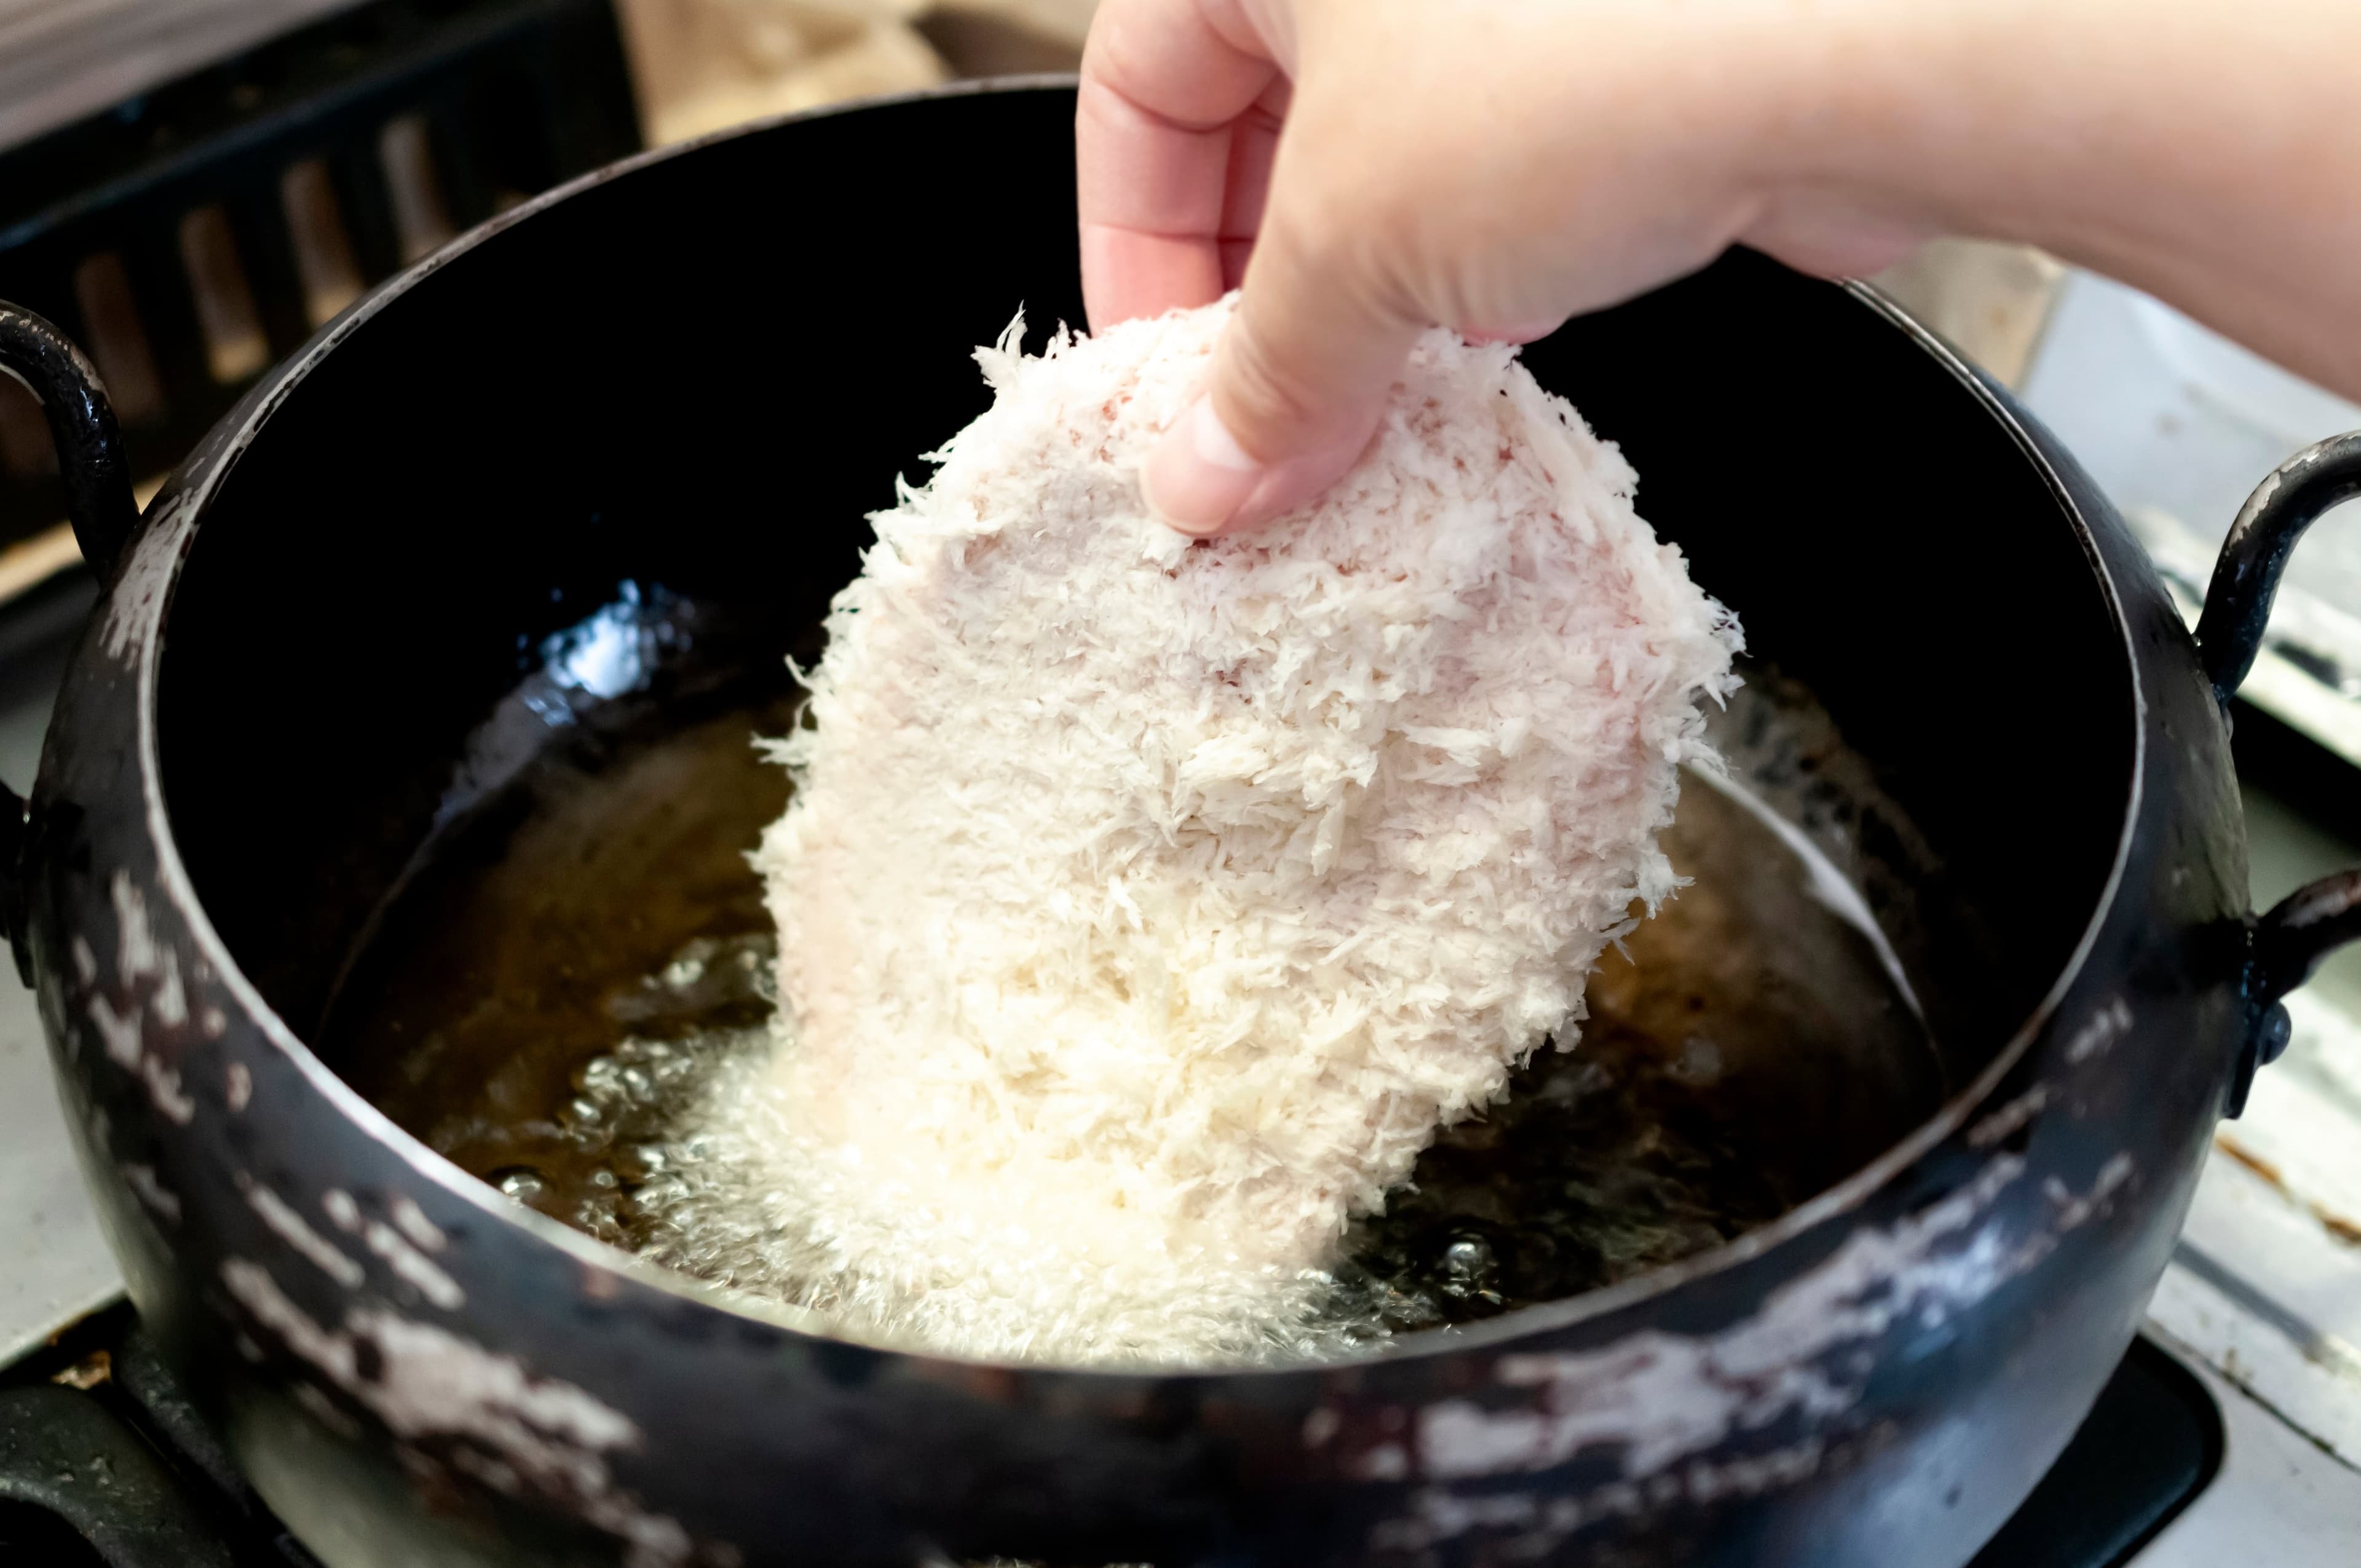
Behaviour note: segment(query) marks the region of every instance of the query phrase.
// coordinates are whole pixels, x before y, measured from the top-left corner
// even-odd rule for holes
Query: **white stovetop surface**
[[[2258,1079],[2245,1119],[2223,1124],[2178,1255],[2152,1304],[2149,1332],[2199,1372],[2221,1403],[2228,1436],[2222,1475],[2136,1561],[2136,1568],[2215,1568],[2225,1563],[2309,1568],[2361,1562],[2361,950],[2334,959],[2291,1006],[2297,1026],[2288,1056]],[[120,1293],[120,1278],[100,1236],[69,1147],[33,1002],[8,965],[0,965],[0,1365]],[[2341,844],[2263,795],[2248,793],[2257,900],[2265,905],[2323,871],[2361,862],[2361,847]],[[44,710],[0,714],[0,778],[30,782]]]
[[[2361,1562],[2361,952],[2347,949],[2289,1002],[2296,1029],[2287,1056],[2258,1076],[2245,1116],[2221,1125],[2176,1257],[2150,1306],[2149,1332],[2199,1369],[2222,1405],[2228,1439],[2222,1475],[2136,1562],[2138,1568],[2211,1568],[2246,1563],[2297,1568]],[[2341,842],[2251,787],[2246,797],[2254,893],[2263,907],[2312,877],[2361,862],[2361,847]]]
[[[17,979],[12,959],[0,958],[0,1365],[5,1365],[65,1325],[113,1299],[121,1290],[120,1275],[104,1245],[71,1151],[33,998]],[[0,714],[0,777],[20,790],[31,785],[49,707],[45,701]]]

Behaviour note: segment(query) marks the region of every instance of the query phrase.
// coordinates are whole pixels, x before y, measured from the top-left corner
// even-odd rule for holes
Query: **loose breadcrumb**
[[[835,599],[803,727],[774,747],[796,792],[755,856],[779,929],[785,1028],[763,1082],[738,1084],[722,1113],[763,1118],[770,1223],[796,1231],[817,1301],[848,1324],[985,1358],[1225,1361],[1316,1347],[1320,1292],[1349,1219],[1378,1209],[1440,1126],[1481,1110],[1545,1037],[1572,1045],[1587,974],[1604,945],[1676,885],[1655,836],[1672,818],[1681,762],[1704,755],[1698,700],[1726,695],[1740,630],[1632,510],[1632,468],[1502,347],[1425,336],[1366,456],[1318,505],[1247,536],[1194,544],[1151,518],[1139,497],[1140,459],[1200,386],[1228,302],[1019,353],[1021,321],[979,357],[996,401],[943,447],[933,480],[879,515],[862,576]]]

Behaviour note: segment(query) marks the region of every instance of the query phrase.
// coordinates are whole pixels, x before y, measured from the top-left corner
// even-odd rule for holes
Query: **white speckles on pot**
[[[1420,1489],[1404,1513],[1377,1527],[1373,1545],[1415,1552],[1474,1530],[1499,1533],[1506,1559],[1542,1558],[1570,1535],[1601,1520],[1673,1507],[1761,1495],[1805,1482],[1839,1453],[1891,1442],[1891,1428],[1876,1425],[1837,1441],[1828,1420],[1857,1410],[1873,1343],[1905,1322],[1934,1331],[2053,1254],[2064,1234],[2109,1212],[2110,1201],[2137,1177],[2133,1158],[2117,1153],[2079,1195],[2052,1178],[2042,1184],[2050,1216],[2016,1234],[1991,1209],[2026,1172],[2022,1159],[2003,1155],[1945,1200],[1888,1228],[1857,1232],[1822,1264],[1773,1294],[1756,1315],[1715,1335],[1686,1336],[1650,1330],[1595,1353],[1503,1355],[1493,1371],[1499,1385],[1543,1391],[1541,1400],[1494,1410],[1473,1399],[1445,1401],[1422,1412],[1415,1448],[1420,1474],[1435,1482],[1543,1472],[1590,1448],[1620,1448],[1622,1479],[1587,1490],[1463,1496],[1442,1485]],[[1800,1415],[1806,1429],[1795,1441],[1767,1453],[1708,1461],[1703,1455],[1732,1435]],[[1410,1451],[1383,1441],[1348,1461],[1347,1472],[1369,1480],[1408,1478]]]
[[[466,1295],[459,1286],[395,1227],[364,1215],[355,1199],[342,1190],[332,1189],[323,1196],[322,1208],[340,1229],[360,1237],[364,1244],[388,1265],[398,1278],[432,1304],[445,1310],[456,1310],[465,1305]],[[425,1225],[440,1242],[441,1234],[429,1224]],[[415,1204],[401,1199],[416,1214]],[[417,1213],[418,1222],[425,1223],[423,1213]]]
[[[396,1195],[391,1201],[389,1212],[395,1224],[417,1245],[430,1252],[440,1252],[448,1245],[448,1236],[430,1220],[415,1201],[406,1195]]]
[[[165,1185],[151,1166],[135,1162],[126,1162],[120,1167],[125,1180],[140,1201],[153,1215],[168,1223],[177,1225],[182,1217],[182,1205],[179,1195]]]
[[[2076,1031],[2065,1047],[2066,1060],[2071,1065],[2078,1065],[2093,1057],[2103,1054],[2128,1034],[2134,1020],[2127,1003],[2119,997],[2111,1001]]]
[[[1686,1503],[1703,1505],[1763,1495],[1801,1483],[1819,1471],[1830,1450],[1815,1436],[1758,1455],[1742,1456],[1717,1463],[1693,1462],[1644,1481],[1620,1480],[1576,1493],[1460,1495],[1444,1487],[1424,1487],[1412,1496],[1410,1511],[1376,1527],[1369,1543],[1379,1552],[1419,1554],[1445,1540],[1477,1530],[1512,1533],[1502,1544],[1503,1561],[1544,1561],[1568,1536],[1606,1519],[1636,1518],[1650,1511]]]
[[[445,1311],[455,1311],[466,1304],[466,1294],[451,1277],[384,1222],[371,1220],[361,1234],[365,1244],[386,1262],[402,1281],[416,1289],[427,1301]]]
[[[187,1023],[189,1015],[187,997],[182,982],[177,956],[167,948],[161,954],[161,977],[149,1004],[151,1012],[157,1022],[168,1029],[179,1029]]]
[[[2134,1174],[2134,1163],[2128,1154],[2118,1152],[2103,1165],[2088,1194],[2075,1195],[2053,1176],[2044,1183],[2044,1191],[2057,1208],[2057,1228],[2062,1232],[2078,1228],[2095,1215],[2103,1213],[2115,1192],[2126,1184]]]
[[[126,1014],[118,1014],[110,1000],[104,995],[95,995],[88,1003],[88,1013],[108,1058],[126,1070],[137,1072],[143,1058],[141,1014],[136,1006]]]
[[[577,1386],[533,1375],[521,1362],[433,1325],[407,1320],[380,1308],[352,1308],[339,1328],[324,1328],[284,1294],[266,1268],[235,1257],[220,1266],[223,1283],[254,1320],[337,1388],[379,1418],[397,1439],[448,1449],[447,1464],[483,1480],[551,1497],[625,1542],[627,1568],[676,1568],[692,1561],[692,1542],[676,1519],[649,1512],[614,1482],[604,1454],[642,1445],[642,1434],[631,1420]]]
[[[152,1055],[144,1055],[137,1069],[150,1100],[159,1113],[178,1125],[187,1125],[193,1118],[195,1108],[193,1101],[184,1092],[179,1072]]]
[[[118,924],[118,977],[125,983],[159,973],[159,953],[143,894],[126,870],[117,869],[109,880],[110,895]]]
[[[2004,1103],[1974,1124],[1966,1135],[1969,1145],[1978,1149],[1989,1148],[2003,1142],[2028,1124],[2047,1105],[2050,1091],[2048,1084],[2037,1084],[2033,1088]]]
[[[2080,1193],[2049,1178],[2041,1187],[2053,1210],[2049,1226],[2004,1241],[1996,1220],[1977,1226],[1963,1246],[1936,1255],[1933,1242],[1966,1230],[2024,1170],[2022,1162],[1996,1158],[1975,1183],[1890,1231],[1860,1234],[1812,1272],[1767,1299],[1760,1315],[1704,1340],[1650,1332],[1588,1355],[1503,1355],[1494,1371],[1502,1385],[1547,1388],[1543,1412],[1488,1412],[1465,1399],[1429,1409],[1418,1430],[1425,1476],[1440,1482],[1543,1469],[1595,1443],[1624,1447],[1623,1479],[1585,1490],[1464,1495],[1443,1486],[1421,1487],[1403,1512],[1374,1528],[1368,1541],[1382,1552],[1421,1552],[1475,1530],[1499,1534],[1500,1561],[1540,1561],[1584,1527],[1675,1507],[1766,1495],[1807,1481],[1832,1461],[1890,1442],[1892,1424],[1878,1424],[1835,1443],[1817,1431],[1766,1453],[1720,1459],[1693,1457],[1738,1429],[1752,1429],[1795,1409],[1814,1418],[1851,1410],[1861,1392],[1828,1374],[1827,1359],[1909,1317],[1937,1323],[2048,1258],[2063,1236],[2107,1212],[2112,1199],[2140,1174],[2134,1158],[2118,1151]],[[1397,1442],[1362,1452],[1352,1473],[1373,1481],[1401,1481],[1411,1470]]]
[[[134,663],[137,653],[159,617],[182,546],[191,530],[192,514],[187,505],[188,491],[180,489],[165,499],[137,532],[134,547],[106,607],[101,630],[101,646],[108,657],[126,664]]]
[[[2014,1252],[1997,1223],[1976,1225],[1997,1196],[2024,1172],[2021,1159],[2003,1156],[1958,1192],[1890,1228],[1857,1230],[1829,1258],[1773,1293],[1756,1315],[1713,1336],[1689,1336],[1650,1331],[1594,1353],[1504,1355],[1494,1375],[1505,1387],[1543,1389],[1541,1400],[1496,1410],[1470,1399],[1441,1402],[1422,1412],[1417,1450],[1425,1475],[1446,1479],[1548,1469],[1593,1446],[1620,1445],[1626,1476],[1642,1479],[1726,1438],[1734,1429],[1759,1427],[1791,1412],[1823,1419],[1851,1408],[1861,1390],[1827,1365],[1831,1353],[1872,1341],[1907,1316],[1937,1326],[1953,1312],[1980,1301],[2011,1275]]]
[[[251,1071],[243,1062],[231,1061],[225,1069],[225,1098],[228,1110],[234,1113],[243,1113],[251,1100],[253,1086]],[[217,1010],[209,1010],[210,1019],[221,1017]],[[208,1030],[215,1035],[219,1031]]]
[[[150,1024],[166,1032],[181,1029],[189,1020],[190,1006],[178,954],[158,940],[144,894],[127,870],[116,869],[107,883],[118,929],[115,983],[104,987],[96,952],[82,936],[75,937],[71,950],[85,1014],[108,1059],[140,1080],[157,1112],[177,1124],[187,1125],[197,1110],[171,1060],[148,1039]]]
[[[236,1180],[250,1207],[273,1233],[346,1289],[357,1289],[367,1277],[361,1265],[311,1228],[302,1216],[272,1190],[244,1172],[237,1173]]]
[[[157,1111],[177,1124],[185,1125],[193,1118],[194,1105],[185,1092],[177,1070],[144,1048],[144,1012],[135,1002],[120,1013],[107,997],[102,994],[90,997],[86,1013],[108,1058],[140,1080]]]

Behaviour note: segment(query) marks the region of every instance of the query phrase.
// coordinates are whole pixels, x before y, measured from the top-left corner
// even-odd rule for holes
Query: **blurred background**
[[[1073,70],[1096,0],[618,0],[648,139],[658,146],[759,116],[806,108],[844,98],[913,89],[956,78]]]
[[[247,388],[370,287],[475,224],[546,187],[623,156],[759,117],[970,77],[1073,70],[1095,0],[0,0],[0,295],[54,319],[94,357],[109,388],[145,497]],[[30,393],[0,376],[0,604],[44,584],[76,563],[43,419]]]

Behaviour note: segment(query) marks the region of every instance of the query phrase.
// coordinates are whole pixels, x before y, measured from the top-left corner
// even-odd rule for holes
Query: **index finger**
[[[1270,86],[1279,71],[1235,10],[1214,0],[1105,0],[1095,17],[1082,63],[1076,124],[1077,190],[1084,295],[1090,321],[1098,325],[1210,302],[1224,291],[1221,247],[1234,125]],[[1226,14],[1219,26],[1211,12],[1217,7]]]

